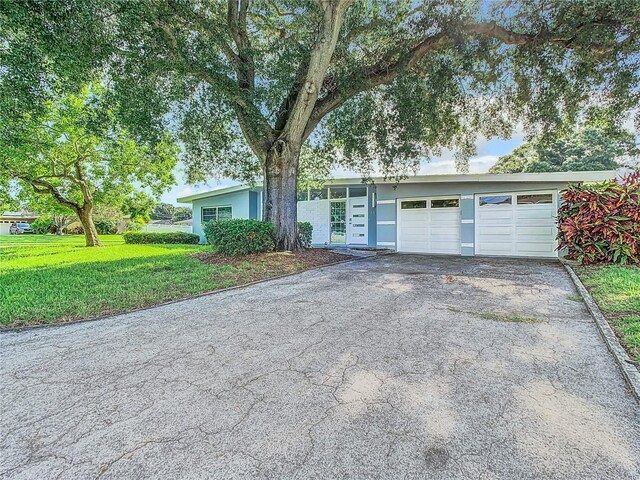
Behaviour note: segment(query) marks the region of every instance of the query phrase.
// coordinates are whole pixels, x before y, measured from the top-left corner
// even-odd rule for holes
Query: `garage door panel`
[[[513,212],[507,207],[499,206],[501,207],[481,207],[487,209],[483,211],[479,212],[479,220],[486,222],[501,223],[505,221],[511,221],[513,218]]]
[[[516,203],[499,205],[479,206],[479,196],[476,194],[476,252],[480,254],[499,255],[550,257],[556,257],[556,231],[555,218],[556,212],[555,193],[545,192],[539,192],[515,193],[511,192],[491,194],[497,196],[510,196],[514,199],[522,195],[541,194],[552,195],[552,204],[520,204]]]
[[[521,211],[516,206],[516,219],[520,221],[533,220],[548,219],[553,220],[555,212],[551,209],[539,210]]]
[[[477,230],[480,235],[510,235],[512,231],[512,228],[508,226],[500,226],[482,225],[477,227]]]
[[[400,202],[398,217],[398,250],[402,252],[421,253],[441,253],[460,254],[460,207],[432,207],[431,197],[424,197]],[[424,208],[402,208],[402,204],[414,205],[418,202],[423,202]],[[443,202],[435,202],[441,205]]]

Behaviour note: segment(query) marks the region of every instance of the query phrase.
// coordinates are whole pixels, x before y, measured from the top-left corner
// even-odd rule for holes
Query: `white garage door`
[[[556,233],[555,216],[557,212],[557,191],[537,191],[535,192],[510,192],[490,194],[479,194],[475,195],[476,227],[475,252],[481,255],[493,255],[543,257],[557,257],[556,246]]]
[[[397,252],[460,254],[460,201],[458,197],[429,197],[425,198],[398,199],[398,225]]]

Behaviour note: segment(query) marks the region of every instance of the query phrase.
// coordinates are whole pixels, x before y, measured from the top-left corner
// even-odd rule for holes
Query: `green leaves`
[[[311,146],[334,151],[317,159],[318,164],[335,160],[364,174],[378,170],[389,176],[405,175],[421,161],[445,148],[455,148],[462,170],[478,136],[508,136],[515,125],[523,125],[528,134],[541,133],[547,139],[569,131],[580,118],[596,118],[603,128],[616,124],[622,114],[637,107],[640,69],[640,4],[635,0],[558,1],[482,2],[355,0],[349,6],[329,65],[311,119],[303,118]],[[49,102],[75,91],[90,78],[101,78],[110,114],[136,143],[160,144],[168,127],[181,139],[190,180],[199,181],[214,175],[253,181],[260,173],[268,150],[282,131],[306,77],[310,53],[317,44],[321,10],[310,0],[262,0],[231,2],[239,11],[234,12],[225,1],[175,0],[160,2],[149,0],[62,0],[43,2],[16,0],[4,4],[0,14],[0,128],[28,115],[40,119]],[[575,156],[571,170],[587,169],[582,156]],[[552,157],[536,168],[557,168]],[[593,160],[605,165],[606,158]]]
[[[178,148],[169,134],[165,134],[157,143],[136,141],[119,123],[105,97],[103,88],[96,85],[84,86],[78,94],[70,94],[44,104],[44,110],[40,115],[24,114],[21,122],[2,125],[0,139],[0,177],[15,179],[22,185],[23,190],[49,194],[65,207],[74,208],[89,202],[96,204],[107,203],[114,206],[120,205],[135,189],[138,183],[157,196],[175,181],[172,173],[177,160]]]
[[[494,173],[541,172],[616,170],[622,165],[632,165],[636,163],[639,154],[634,135],[624,130],[618,129],[604,129],[591,126],[587,126],[579,129],[573,130],[558,138],[545,143],[539,138],[524,144],[514,150],[511,154],[501,157],[498,162],[489,170]]]

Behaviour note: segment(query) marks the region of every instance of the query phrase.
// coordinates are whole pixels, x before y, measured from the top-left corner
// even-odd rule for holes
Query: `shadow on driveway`
[[[564,269],[556,262],[475,258],[388,255],[306,272],[296,276],[89,323],[0,335],[0,475],[4,478],[382,478],[639,478],[640,410],[628,390],[584,306],[571,298],[576,292]]]

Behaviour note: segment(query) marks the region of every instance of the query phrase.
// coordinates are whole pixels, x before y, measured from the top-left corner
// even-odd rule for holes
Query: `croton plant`
[[[558,213],[558,232],[559,248],[567,247],[569,258],[585,264],[604,262],[623,264],[640,264],[640,172],[635,172],[618,179],[614,179],[599,183],[572,185],[562,193],[562,203]]]

